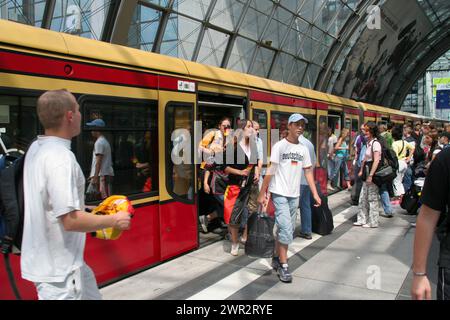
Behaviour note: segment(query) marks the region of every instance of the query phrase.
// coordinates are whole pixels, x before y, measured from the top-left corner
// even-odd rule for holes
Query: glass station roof
[[[390,100],[386,96],[389,92],[389,83],[412,64],[417,65],[410,59],[423,60],[431,44],[439,43],[449,33],[450,1],[445,0],[273,0],[30,0],[0,0],[0,18],[102,41],[110,42],[246,73],[373,103]],[[373,29],[372,22],[379,28]]]

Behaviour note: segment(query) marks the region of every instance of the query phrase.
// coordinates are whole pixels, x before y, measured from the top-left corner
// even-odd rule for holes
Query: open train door
[[[201,138],[196,140],[194,148],[196,155],[200,155],[196,167],[197,190],[198,196],[198,206],[197,215],[200,216],[211,214],[211,219],[207,225],[207,232],[199,229],[199,240],[200,246],[204,245],[222,238],[227,233],[227,229],[223,228],[221,221],[223,218],[223,213],[217,204],[217,200],[210,194],[206,194],[203,189],[203,169],[201,169],[201,162],[206,160],[206,155],[198,152],[198,145],[203,137],[212,129],[219,130],[220,121],[226,118],[230,121],[231,129],[230,133],[236,130],[241,120],[248,118],[246,110],[247,106],[247,92],[241,89],[208,83],[199,83],[198,88],[198,94],[196,118],[197,124],[197,133],[201,134]],[[230,136],[225,140],[229,142]]]
[[[324,109],[317,110],[317,128],[319,128],[317,136],[317,155],[318,153],[317,161],[315,169],[315,181],[319,183],[321,190],[323,194],[328,195],[327,185],[328,177],[328,115],[328,111],[325,107]]]
[[[355,174],[354,170],[353,161],[355,159],[356,151],[354,146],[356,139],[360,132],[360,125],[361,117],[360,110],[356,108],[344,108],[345,118],[345,128],[348,128],[350,133],[348,141],[349,147],[349,156],[347,162],[348,172],[349,170],[350,181],[354,181]]]

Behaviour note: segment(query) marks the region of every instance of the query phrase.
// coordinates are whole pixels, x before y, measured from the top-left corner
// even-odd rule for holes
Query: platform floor
[[[335,229],[331,235],[323,236],[313,234],[313,240],[295,238],[289,252],[289,266],[294,280],[289,284],[281,283],[278,278],[276,272],[271,270],[270,259],[255,259],[247,257],[242,249],[237,257],[230,256],[230,241],[219,241],[101,289],[104,299],[127,299],[146,300],[151,299],[210,300],[258,300],[299,299],[322,300],[334,299],[343,300],[351,299],[362,300],[380,299],[385,300],[410,299],[412,253],[415,228],[411,227],[410,222],[415,222],[415,216],[403,215],[404,211],[396,206],[394,218],[380,218],[380,226],[376,229],[366,229],[352,226],[358,207],[349,205],[349,192],[343,191],[329,197],[329,206],[333,213]],[[437,240],[435,239],[429,261],[429,275],[432,282],[433,298],[435,298],[437,271]]]

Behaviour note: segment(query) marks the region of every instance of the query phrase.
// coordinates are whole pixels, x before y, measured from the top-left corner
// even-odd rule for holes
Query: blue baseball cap
[[[90,122],[86,123],[87,126],[100,127],[104,127],[106,126],[105,122],[101,119],[96,119]]]
[[[297,122],[303,120],[306,122],[304,123],[308,123],[308,120],[303,116],[301,114],[295,113],[290,116],[288,120],[288,124],[292,123],[293,122]]]

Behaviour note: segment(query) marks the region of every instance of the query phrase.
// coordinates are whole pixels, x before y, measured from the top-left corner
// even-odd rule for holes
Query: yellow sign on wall
[[[436,91],[439,90],[450,90],[450,78],[433,78],[433,100],[436,96]]]

